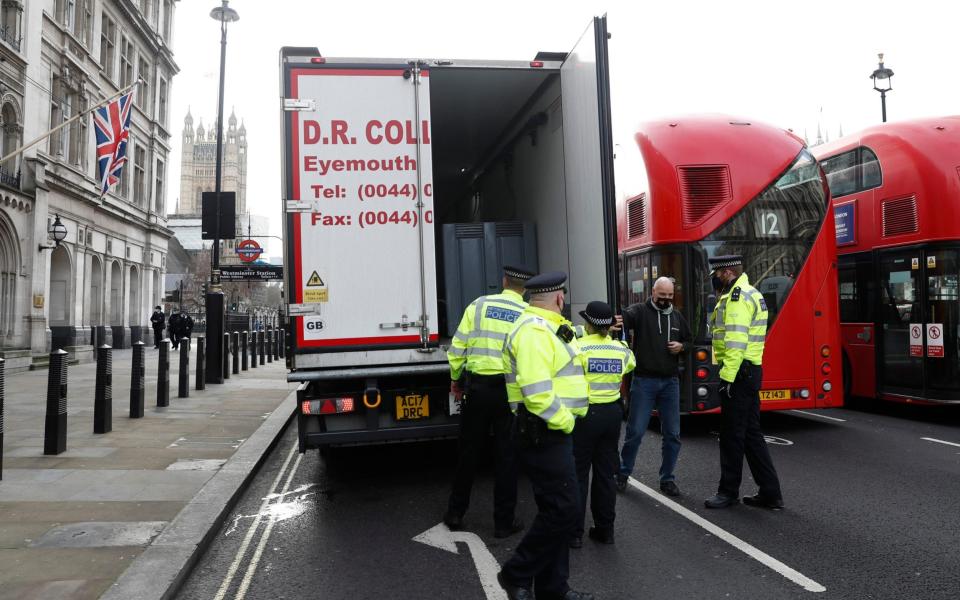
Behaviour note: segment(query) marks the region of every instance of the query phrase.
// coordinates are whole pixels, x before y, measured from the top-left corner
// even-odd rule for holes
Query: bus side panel
[[[842,323],[841,332],[844,351],[849,362],[844,366],[850,369],[851,384],[850,395],[867,398],[875,398],[877,393],[876,382],[876,361],[875,328],[874,323]]]

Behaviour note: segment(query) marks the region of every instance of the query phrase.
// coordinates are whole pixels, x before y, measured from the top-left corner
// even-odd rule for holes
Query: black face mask
[[[725,285],[723,281],[718,275],[714,274],[711,278],[711,282],[714,290],[718,291],[718,292],[724,289]]]
[[[667,299],[655,299],[655,304],[660,310],[665,310],[671,307],[671,301]]]

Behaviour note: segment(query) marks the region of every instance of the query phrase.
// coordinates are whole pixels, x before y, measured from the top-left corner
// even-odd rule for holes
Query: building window
[[[134,179],[134,203],[138,206],[145,206],[145,170],[146,156],[145,149],[138,145],[135,150],[135,155],[134,168],[135,172]]]
[[[161,78],[159,81],[159,94],[158,103],[157,120],[164,126],[166,126],[167,118],[167,83],[165,79]]]
[[[63,123],[69,113],[70,108],[64,93],[65,88],[60,77],[54,76],[51,91],[50,117],[49,128],[52,129]],[[66,131],[62,129],[55,132],[50,136],[49,153],[54,156],[63,155],[66,136]]]
[[[158,215],[165,215],[165,205],[163,193],[164,168],[165,166],[163,161],[157,158],[155,173],[155,210]]]
[[[114,72],[116,36],[116,26],[113,20],[104,12],[102,16],[100,58],[101,67],[109,79],[114,79]]]
[[[11,103],[5,103],[0,112],[0,118],[2,118],[2,149],[0,149],[0,155],[6,155],[20,147],[23,129],[18,120],[16,111]],[[0,166],[0,178],[5,183],[9,181],[7,177],[14,178],[17,170],[17,160],[15,156]]]
[[[150,21],[154,28],[159,29],[160,18],[159,14],[160,0],[152,0],[151,5],[151,14]]]
[[[129,163],[121,171],[118,186],[118,194],[124,198],[129,198],[130,182],[130,172]],[[133,137],[129,136],[126,145],[125,157],[128,163],[131,155],[131,149],[135,147]]]
[[[151,113],[152,97],[150,86],[150,68],[146,59],[141,54],[138,64],[138,75],[140,83],[137,93],[137,104],[148,117],[152,117]]]
[[[173,4],[173,0],[164,0],[164,15],[163,38],[168,44],[171,40],[173,13],[174,9]]]
[[[92,0],[82,0],[81,6],[79,7],[81,19],[79,21],[80,28],[76,32],[78,37],[83,40],[88,48],[92,47],[94,18]]]
[[[126,38],[122,36],[121,41],[120,68],[120,79],[119,83],[121,88],[129,86],[134,81],[134,71],[133,62],[135,53],[134,44]]]
[[[88,119],[84,118],[80,118],[71,123],[67,128],[68,132],[67,157],[70,164],[78,167],[82,170],[86,168],[87,128]],[[85,111],[87,106],[87,99],[75,91],[69,90],[68,95],[72,112],[69,116],[65,115],[66,118]]]
[[[79,40],[89,47],[92,43],[93,13],[92,0],[56,0],[55,10],[58,21]]]
[[[20,34],[22,21],[23,4],[18,0],[14,2],[3,2],[0,5],[0,38],[19,52],[22,38]]]

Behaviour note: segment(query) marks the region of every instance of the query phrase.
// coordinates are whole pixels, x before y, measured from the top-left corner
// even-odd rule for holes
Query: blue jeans
[[[657,409],[660,421],[662,438],[662,460],[659,476],[661,482],[675,481],[674,471],[680,450],[679,377],[639,377],[634,379],[630,394],[630,408],[624,443],[621,452],[620,474],[628,476],[632,473],[643,436],[647,428],[654,408]]]

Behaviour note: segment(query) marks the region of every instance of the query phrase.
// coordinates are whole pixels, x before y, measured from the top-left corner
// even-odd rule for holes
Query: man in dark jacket
[[[154,338],[155,348],[159,348],[160,342],[163,338],[163,331],[165,327],[165,317],[160,306],[156,306],[153,314],[151,315],[150,320],[154,333]]]
[[[654,408],[658,411],[662,437],[662,461],[659,473],[661,491],[670,496],[680,496],[680,491],[675,481],[674,470],[680,450],[679,379],[679,356],[689,349],[692,338],[689,327],[682,315],[673,308],[674,285],[672,280],[662,276],[654,284],[651,298],[646,302],[632,305],[623,312],[623,326],[632,338],[632,347],[637,363],[631,388],[629,417],[623,446],[621,450],[621,462],[617,480],[618,490],[625,491],[628,478],[633,470],[637,454]]]
[[[173,349],[178,349],[183,325],[182,324],[182,316],[178,313],[174,312],[168,319],[167,327],[170,339],[171,339]]]

